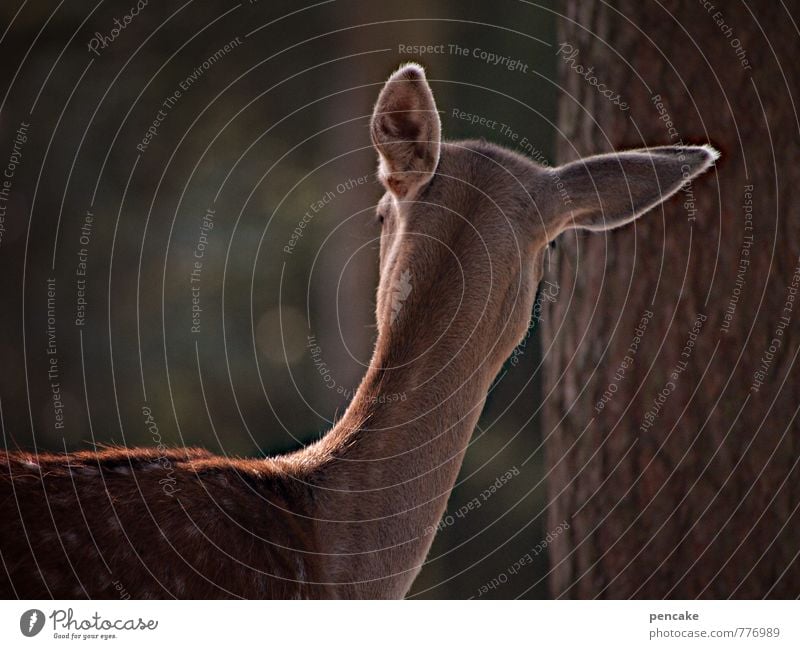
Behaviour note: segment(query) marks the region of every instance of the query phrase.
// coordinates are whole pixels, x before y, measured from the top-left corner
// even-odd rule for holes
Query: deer
[[[199,448],[158,449],[113,447],[57,454],[5,450],[0,465],[0,559],[0,593],[7,598],[404,598],[423,566],[492,382],[527,331],[549,244],[569,229],[606,232],[626,225],[670,197],[713,164],[720,154],[709,145],[660,146],[593,155],[558,166],[543,166],[519,153],[484,140],[442,141],[440,115],[423,67],[408,62],[394,72],[380,90],[368,127],[378,159],[377,178],[385,190],[374,211],[380,230],[375,344],[371,361],[346,410],[327,433],[304,447],[284,455],[254,459],[217,456]]]

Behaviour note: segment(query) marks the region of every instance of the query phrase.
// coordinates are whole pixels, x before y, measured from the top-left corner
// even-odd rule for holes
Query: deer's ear
[[[379,96],[373,114],[370,127],[372,141],[379,155],[379,177],[388,190],[401,199],[409,199],[432,178],[440,155],[441,126],[433,95],[425,77],[424,69],[416,64],[408,64],[403,66],[388,79]]]
[[[665,146],[598,155],[578,160],[548,171],[548,214],[554,236],[566,229],[577,228],[599,231],[614,229],[630,222],[676,193],[683,185],[709,168],[720,155],[711,146]]]

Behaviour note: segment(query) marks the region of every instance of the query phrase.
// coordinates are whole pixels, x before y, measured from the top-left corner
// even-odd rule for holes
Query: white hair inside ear
[[[437,166],[441,148],[441,123],[433,96],[422,67],[416,64],[406,64],[391,75],[380,93],[373,112],[370,128],[373,143],[379,155],[378,177],[388,190],[399,199],[408,199],[430,180]]]

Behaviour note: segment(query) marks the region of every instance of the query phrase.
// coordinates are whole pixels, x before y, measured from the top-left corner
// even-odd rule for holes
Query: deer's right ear
[[[548,171],[549,186],[545,194],[550,197],[547,226],[551,231],[551,239],[565,229],[578,228],[599,231],[610,230],[629,223],[674,194],[687,183],[708,169],[720,155],[710,146],[687,146],[664,146],[604,154],[581,159]]]
[[[432,93],[422,67],[416,64],[406,64],[390,76],[379,96],[372,117],[370,128],[372,141],[379,155],[378,175],[384,186],[399,199],[410,199],[433,177],[439,158],[441,143],[441,124]]]

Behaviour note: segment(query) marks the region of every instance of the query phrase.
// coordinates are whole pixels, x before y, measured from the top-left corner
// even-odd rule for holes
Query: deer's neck
[[[325,559],[331,581],[350,585],[339,588],[343,596],[398,597],[405,594],[424,561],[461,466],[464,453],[483,406],[488,388],[503,359],[493,359],[489,346],[480,345],[481,335],[476,326],[471,337],[462,339],[447,333],[436,340],[437,331],[410,317],[378,341],[372,363],[346,413],[328,435],[304,453],[314,466],[314,512],[320,534],[332,554]]]

